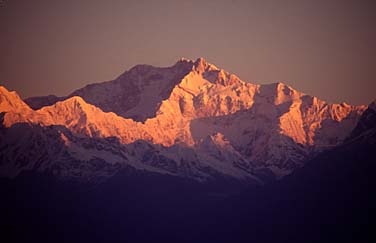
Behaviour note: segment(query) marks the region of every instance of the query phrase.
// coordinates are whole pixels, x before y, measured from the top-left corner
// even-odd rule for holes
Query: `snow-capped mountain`
[[[305,161],[321,151],[339,144],[349,135],[368,106],[353,106],[345,104],[329,104],[316,98],[297,91],[282,83],[264,85],[250,84],[200,58],[195,61],[180,59],[173,67],[159,68],[147,65],[138,65],[123,74],[115,80],[86,86],[65,97],[46,96],[26,99],[27,105],[13,92],[0,87],[0,111],[2,115],[0,166],[2,173],[14,176],[21,171],[34,169],[56,173],[64,177],[79,177],[88,178],[107,177],[128,166],[142,170],[159,172],[201,180],[205,180],[218,177],[226,177],[262,183],[262,177],[269,176],[281,177],[304,165]],[[53,144],[52,152],[46,148],[46,144]]]

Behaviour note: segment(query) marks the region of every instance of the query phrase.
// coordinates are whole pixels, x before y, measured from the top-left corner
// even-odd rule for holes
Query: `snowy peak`
[[[64,107],[68,109],[81,110],[82,110],[88,107],[88,105],[81,96],[74,96],[62,101],[60,101],[53,105],[52,106],[60,108],[62,108]],[[46,109],[46,107],[45,107],[41,110]]]
[[[137,121],[144,121],[149,118],[154,117],[162,101],[168,98],[172,90],[192,69],[193,63],[187,62],[177,62],[174,66],[162,68],[145,65],[137,65],[121,75],[116,79],[112,81],[89,85],[72,93],[70,96],[81,96],[89,103],[94,105],[106,112],[113,112],[120,116],[127,118],[131,118]]]
[[[203,58],[198,58],[194,63],[194,65],[192,71],[200,75],[205,79],[211,83],[215,84],[219,84],[225,86],[233,85],[234,84],[241,81],[236,75],[232,74],[229,73],[222,69],[221,69],[214,65],[209,63]]]
[[[203,72],[211,70],[218,70],[218,68],[214,65],[209,63],[202,57],[198,58],[195,60],[193,60],[186,58],[183,57],[178,60],[175,65],[181,64],[184,63],[185,65],[189,65],[191,66],[191,70],[199,72]]]
[[[304,95],[303,93],[297,91],[291,87],[281,82],[276,82],[278,83],[266,84],[261,85],[258,87],[259,97],[265,100],[262,102],[272,103],[275,105],[280,105],[287,102],[292,102],[292,101],[301,99]]]
[[[15,91],[10,92],[4,87],[0,86],[0,113],[4,113],[2,117],[2,123],[0,126],[10,127],[13,124],[19,122],[23,122],[27,121],[27,117],[29,117],[33,112],[33,110],[27,105],[26,105]]]
[[[92,119],[96,119],[95,116],[98,115],[98,120],[102,111],[96,107],[86,103],[82,98],[78,96],[74,96],[63,101],[60,101],[53,105],[44,107],[36,111],[39,116],[35,116],[34,120],[38,120],[38,122],[47,125],[65,125],[68,127],[83,127],[87,126],[87,121]],[[39,120],[40,115],[47,117],[43,120]]]
[[[301,93],[295,90],[289,86],[283,83],[280,82],[276,84],[276,99],[275,104],[277,104],[278,105],[292,100],[293,101],[301,98],[304,94]]]
[[[194,63],[194,70],[198,72],[202,73],[206,71],[218,70],[218,68],[217,67],[213,65],[208,63],[205,59],[201,57],[202,58],[198,58]]]
[[[79,134],[84,134],[91,137],[116,137],[124,143],[129,143],[135,141],[131,137],[143,138],[138,129],[137,123],[132,120],[121,117],[112,112],[105,112],[93,105],[86,103],[81,97],[75,96],[66,100],[58,102],[52,106],[48,106],[36,111],[32,119],[35,123],[47,126],[50,125],[62,125],[68,128],[72,131]]]
[[[31,109],[22,101],[22,100],[18,94],[14,91],[8,91],[5,87],[1,86],[0,87],[0,112],[18,111],[16,112],[27,111]]]

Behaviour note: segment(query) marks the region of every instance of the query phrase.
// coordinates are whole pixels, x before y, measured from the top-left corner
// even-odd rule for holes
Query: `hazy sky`
[[[5,0],[5,6],[0,7],[0,84],[17,91],[22,97],[51,94],[65,95],[86,84],[114,79],[126,70],[137,64],[143,63],[158,66],[171,66],[181,57],[192,58],[203,57],[213,64],[239,76],[241,79],[255,83],[267,83],[281,81],[299,90],[331,102],[345,102],[356,104],[367,103],[376,98],[376,18],[375,1],[319,0],[314,1],[294,0],[275,1],[259,0],[204,0],[200,1],[116,0]]]

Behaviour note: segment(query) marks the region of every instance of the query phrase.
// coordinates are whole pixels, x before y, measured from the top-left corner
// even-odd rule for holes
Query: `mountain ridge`
[[[55,98],[51,97],[46,100],[46,105],[35,111],[28,107],[18,96],[1,88],[0,112],[5,112],[2,125],[9,128],[18,123],[36,124],[43,127],[50,126],[63,126],[78,136],[100,139],[117,138],[122,145],[133,144],[139,140],[152,144],[157,154],[161,153],[167,156],[169,165],[180,166],[180,162],[185,156],[192,157],[188,164],[199,171],[198,164],[214,168],[224,174],[234,169],[235,175],[245,173],[254,178],[256,171],[271,170],[277,177],[281,177],[303,166],[305,161],[314,154],[339,144],[349,135],[367,106],[352,106],[345,104],[328,104],[315,97],[304,94],[281,82],[265,85],[252,84],[242,81],[237,77],[199,58],[195,61],[182,59],[170,67],[159,68],[148,65],[137,65],[114,80],[86,86],[65,97],[57,97],[55,104],[50,104]],[[181,154],[172,152],[175,144],[189,149]],[[152,155],[154,165],[158,167],[161,157]],[[227,162],[225,170],[221,169],[221,160]],[[43,103],[40,99],[35,99],[39,105]],[[7,100],[15,100],[12,106]],[[131,157],[139,162],[143,159]],[[195,158],[187,154],[195,154]]]

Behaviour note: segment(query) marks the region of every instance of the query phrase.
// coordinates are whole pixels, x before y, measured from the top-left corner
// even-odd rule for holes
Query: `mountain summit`
[[[72,176],[74,160],[79,164],[90,164],[90,178],[95,178],[99,171],[92,163],[101,163],[109,174],[128,166],[135,168],[203,180],[210,178],[226,177],[253,181],[261,184],[265,174],[279,178],[303,166],[306,161],[319,152],[341,144],[354,128],[367,106],[353,106],[345,104],[329,104],[317,98],[295,90],[284,83],[260,85],[243,81],[237,77],[209,63],[202,57],[195,61],[184,59],[177,61],[173,66],[160,68],[147,65],[137,65],[114,80],[88,85],[65,97],[48,96],[25,99],[27,105],[14,93],[10,93],[4,88],[0,88],[0,112],[3,112],[3,137],[10,136],[18,123],[28,124],[38,127],[38,133],[45,133],[47,128],[54,129],[56,142],[64,152],[59,158],[55,159],[48,154],[41,158],[44,171],[54,161],[53,165],[64,169],[64,176]],[[18,144],[10,146],[6,140],[2,139],[1,144],[2,148],[0,156],[7,159],[0,166],[17,171],[39,167],[35,165],[20,165],[13,157],[9,156]],[[40,143],[39,139],[43,139],[42,135],[33,135],[26,143]]]

